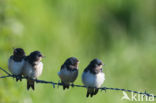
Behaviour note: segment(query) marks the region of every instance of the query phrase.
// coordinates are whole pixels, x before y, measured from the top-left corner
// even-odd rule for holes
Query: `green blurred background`
[[[96,57],[102,60],[106,64],[104,67],[104,71],[106,75],[106,79],[103,86],[130,89],[140,91],[148,90],[148,92],[156,94],[156,51],[156,0],[24,0],[0,0],[0,67],[7,69],[7,61],[13,50],[12,48],[20,47],[24,48],[27,54],[35,50],[39,50],[47,57],[43,59],[44,67],[43,74],[39,78],[39,79],[57,82],[60,80],[57,74],[62,64],[68,57],[75,56],[80,60],[78,80],[77,78],[75,84],[81,84],[81,75],[84,69],[92,59]],[[129,102],[120,98],[123,96],[122,92],[115,91],[99,92],[94,98],[85,98],[86,90],[83,88],[72,88],[63,92],[62,87],[56,88],[52,88],[52,85],[46,84],[36,84],[36,91],[26,91],[26,80],[17,83],[11,78],[7,78],[5,79],[0,79],[0,103],[49,103],[53,102],[60,103],[125,103]],[[1,70],[0,76],[5,75]]]

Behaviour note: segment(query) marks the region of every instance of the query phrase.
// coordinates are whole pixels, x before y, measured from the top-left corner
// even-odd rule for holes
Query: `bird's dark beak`
[[[42,54],[42,58],[45,58],[47,56],[43,56]]]
[[[44,58],[46,57],[44,56],[41,54],[40,53],[39,57]]]

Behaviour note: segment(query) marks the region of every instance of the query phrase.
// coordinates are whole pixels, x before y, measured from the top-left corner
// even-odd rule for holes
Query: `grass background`
[[[93,58],[99,58],[106,64],[104,67],[104,71],[106,75],[106,79],[103,86],[123,88],[141,91],[147,90],[148,92],[156,94],[156,84],[155,80],[156,76],[156,15],[155,11],[156,9],[156,0],[80,0],[27,0],[23,1],[17,0],[0,0],[0,66],[7,70],[7,62],[9,57],[12,53],[13,48],[20,47],[24,48],[27,54],[35,50],[39,50],[47,57],[43,59],[44,67],[43,74],[38,78],[40,79],[58,82],[59,79],[57,74],[63,62],[69,57],[73,56],[77,57],[80,61],[78,78],[75,82],[75,84],[82,84],[81,79],[81,75],[84,69]],[[61,87],[53,89],[51,85],[43,84],[36,84],[36,91],[26,91],[26,80],[17,83],[10,78],[6,79],[0,79],[0,103],[49,103],[53,102],[62,103],[99,103],[103,102],[108,103],[129,103],[126,100],[122,101],[121,98],[123,94],[120,92],[114,91],[100,92],[93,98],[85,98],[86,90],[82,88],[75,88],[63,91]],[[0,75],[4,75],[4,73],[0,71]]]

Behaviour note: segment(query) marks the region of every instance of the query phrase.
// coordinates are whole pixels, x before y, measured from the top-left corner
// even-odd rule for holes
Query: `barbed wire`
[[[99,88],[99,89],[106,92],[106,90],[123,91],[128,92],[129,92],[137,94],[139,94],[150,97],[152,96],[152,97],[156,98],[156,96],[152,94],[145,92],[147,91],[143,92],[141,92],[125,89],[116,88],[106,87],[103,87]],[[37,83],[49,84],[53,84],[52,85],[54,89],[57,85],[57,88],[59,86],[63,86],[63,84],[58,82],[58,83],[52,81],[48,81],[35,79],[34,81]],[[0,76],[0,78],[6,78],[10,77],[13,78],[17,78],[17,76],[11,74],[4,69],[0,67],[0,71],[1,70],[6,74],[8,75],[4,76]],[[81,85],[71,84],[68,86],[75,87],[88,88],[88,87]],[[21,79],[28,79],[25,77],[21,77]]]

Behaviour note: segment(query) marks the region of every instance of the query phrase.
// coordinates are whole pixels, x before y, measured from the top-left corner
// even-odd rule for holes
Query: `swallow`
[[[24,67],[23,74],[27,79],[27,89],[28,91],[31,87],[33,91],[34,89],[35,91],[35,87],[34,84],[35,86],[35,81],[33,80],[37,80],[37,79],[42,73],[43,67],[43,63],[41,61],[43,57],[43,56],[39,51],[35,51],[33,52],[28,56],[25,58],[25,63]]]
[[[13,55],[11,55],[8,61],[8,68],[11,73],[16,77],[16,81],[21,80],[19,81],[23,80],[20,78],[22,78],[22,74],[24,63],[25,53],[23,49],[21,48],[16,48],[15,50],[14,48]]]
[[[63,85],[63,89],[64,91],[67,87],[68,90],[71,82],[73,85],[73,83],[76,79],[78,75],[78,68],[79,60],[78,59],[74,57],[71,57],[67,59],[61,67],[60,71],[58,73],[59,78],[60,76],[61,82]]]
[[[97,94],[98,92],[98,88],[100,88],[104,82],[105,78],[105,75],[102,71],[102,66],[104,65],[101,60],[100,60],[96,58],[97,59],[93,59],[90,63],[84,70],[83,74],[82,75],[82,80],[83,84],[87,87],[87,92],[86,97],[90,97],[88,96],[92,97],[92,96]]]

